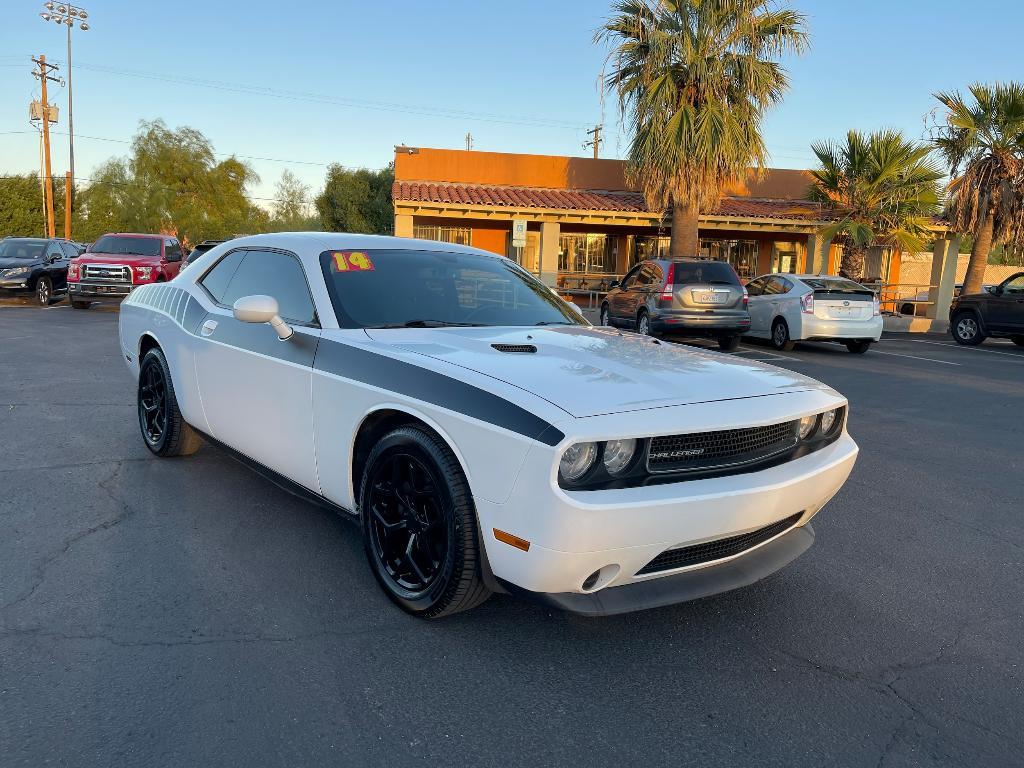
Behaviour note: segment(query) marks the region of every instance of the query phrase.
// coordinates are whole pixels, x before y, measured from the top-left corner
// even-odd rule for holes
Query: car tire
[[[718,343],[721,351],[733,352],[738,349],[740,342],[740,335],[734,335],[732,336],[723,336],[718,338]]]
[[[610,326],[610,313],[608,304],[603,304],[600,310],[599,321],[599,325],[604,326]]]
[[[1011,341],[1018,346],[1024,347],[1024,335],[1016,335],[1011,337]]]
[[[478,537],[475,505],[462,469],[447,445],[438,437],[412,425],[396,429],[377,442],[366,461],[360,488],[360,510],[365,554],[376,580],[390,599],[408,613],[423,618],[439,618],[472,608],[484,602],[491,594],[482,577],[482,548]]]
[[[77,301],[73,299],[69,299],[73,309],[85,310],[91,308],[91,302],[87,301]]]
[[[145,354],[141,363],[137,396],[137,406],[140,428],[144,442],[150,451],[159,457],[186,456],[195,453],[202,445],[202,438],[184,419],[179,409],[167,361],[159,347],[154,347]]]
[[[783,351],[792,351],[796,343],[790,337],[788,323],[782,318],[777,318],[773,323],[772,328],[771,341],[772,345],[776,350]]]
[[[53,299],[52,283],[49,277],[43,276],[37,280],[34,292],[35,301],[39,306],[48,307]]]
[[[980,323],[976,315],[970,312],[963,312],[954,316],[950,329],[956,343],[966,346],[975,346],[983,342],[986,337],[981,328]]]
[[[857,340],[845,342],[845,345],[849,352],[856,354],[862,354],[867,352],[872,344],[872,340]]]
[[[637,315],[636,324],[635,328],[637,333],[647,336],[651,335],[650,318],[648,312],[645,310],[641,310]]]

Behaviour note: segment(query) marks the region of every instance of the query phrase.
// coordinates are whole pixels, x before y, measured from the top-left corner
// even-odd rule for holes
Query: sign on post
[[[517,220],[512,220],[512,243],[513,247],[520,248],[525,247],[527,242],[527,220]]]

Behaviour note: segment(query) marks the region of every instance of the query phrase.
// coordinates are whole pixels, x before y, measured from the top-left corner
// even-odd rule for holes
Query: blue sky
[[[85,0],[93,29],[75,33],[76,166],[80,178],[109,156],[125,153],[140,120],[162,118],[171,126],[190,125],[204,132],[219,153],[271,159],[249,160],[262,179],[252,194],[269,198],[283,169],[290,169],[316,190],[322,185],[326,163],[380,168],[392,159],[394,144],[460,148],[468,131],[479,150],[580,155],[587,127],[601,121],[610,129],[602,156],[621,157],[626,147],[614,100],[603,100],[597,83],[606,52],[591,37],[608,12],[611,0],[525,0],[503,3],[476,0],[291,3],[180,0],[170,3]],[[1024,4],[1011,0],[857,0],[791,0],[808,18],[813,47],[804,57],[787,61],[793,87],[784,103],[767,116],[764,133],[776,167],[809,167],[811,141],[841,136],[848,128],[894,127],[921,138],[935,89],[961,89],[974,80],[1024,79],[1019,36],[1024,24]],[[3,0],[0,32],[0,173],[33,171],[38,165],[38,139],[27,123],[27,104],[39,91],[29,72],[29,57],[41,53],[63,65],[66,54],[63,30],[38,18],[42,1]],[[67,167],[67,137],[57,134],[54,141],[54,174]],[[50,97],[66,108],[66,90],[54,88]]]

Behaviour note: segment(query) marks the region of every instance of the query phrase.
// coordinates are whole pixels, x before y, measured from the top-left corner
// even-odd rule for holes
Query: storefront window
[[[471,228],[462,227],[424,225],[415,225],[413,234],[415,238],[469,246],[471,242]]]
[[[757,275],[758,241],[750,240],[701,239],[701,257],[729,262],[742,280],[749,280]]]
[[[670,237],[664,236],[637,236],[635,240],[636,246],[636,260],[641,261],[647,259],[660,259],[667,258],[669,254],[670,244]]]
[[[615,270],[615,254],[612,239],[603,234],[583,234],[569,233],[560,235],[558,266],[559,272],[570,274],[613,274]]]
[[[795,274],[798,270],[798,255],[797,244],[794,242],[775,242],[773,246],[772,269],[772,273],[784,273]]]

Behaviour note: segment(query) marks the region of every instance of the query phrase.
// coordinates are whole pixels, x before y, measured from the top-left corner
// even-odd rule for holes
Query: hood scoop
[[[497,351],[504,353],[521,354],[532,354],[537,352],[537,348],[531,344],[517,344],[495,343],[490,346]]]

